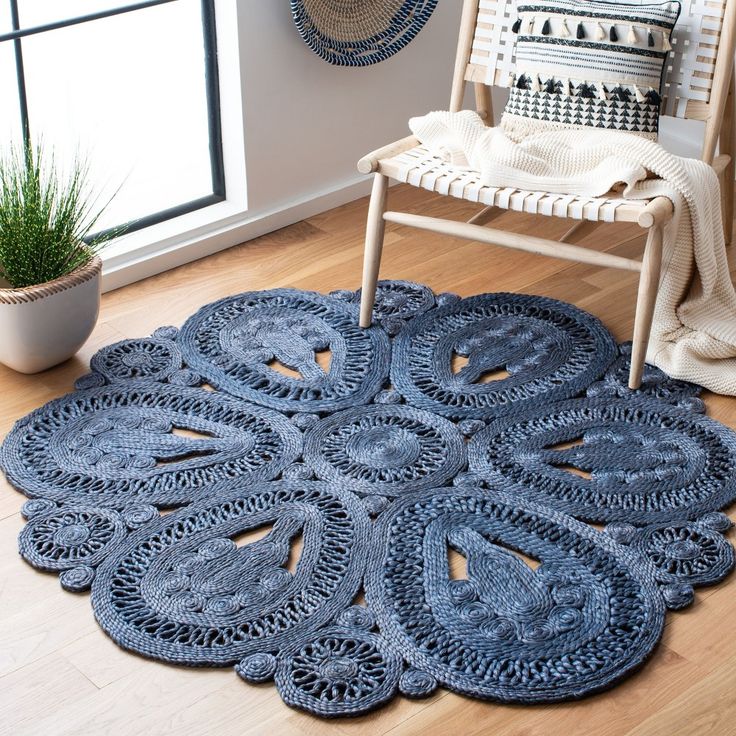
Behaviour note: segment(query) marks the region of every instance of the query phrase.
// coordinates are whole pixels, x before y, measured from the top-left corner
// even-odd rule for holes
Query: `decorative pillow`
[[[538,3],[521,2],[513,29],[518,35],[516,43],[516,68],[509,100],[502,118],[501,126],[509,137],[518,140],[531,133],[550,129],[592,127],[625,131],[656,140],[659,126],[660,93],[671,34],[680,12],[680,2],[629,4],[591,0],[546,0]]]

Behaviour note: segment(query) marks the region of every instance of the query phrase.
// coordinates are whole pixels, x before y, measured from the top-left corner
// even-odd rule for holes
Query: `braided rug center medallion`
[[[204,306],[180,328],[161,327],[150,337],[126,340],[99,350],[74,392],[50,402],[17,422],[2,444],[0,463],[10,483],[27,497],[19,546],[23,559],[40,570],[55,572],[68,592],[91,591],[91,606],[101,628],[120,646],[137,654],[175,664],[232,668],[247,683],[273,682],[286,704],[325,718],[363,714],[398,696],[425,698],[440,688],[495,702],[536,703],[577,699],[611,687],[655,655],[668,612],[693,604],[696,587],[720,582],[734,567],[734,550],[727,538],[731,522],[722,511],[736,500],[736,433],[706,416],[699,387],[674,380],[647,365],[641,390],[626,388],[631,346],[617,344],[598,319],[569,304],[530,295],[486,294],[463,299],[407,281],[379,282],[373,328],[357,327],[360,293],[341,289],[329,295],[286,289],[241,294]]]

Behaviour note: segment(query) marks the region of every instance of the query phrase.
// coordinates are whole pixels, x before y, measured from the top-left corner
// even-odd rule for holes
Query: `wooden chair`
[[[482,186],[476,173],[456,169],[432,154],[413,135],[368,154],[358,162],[359,172],[375,174],[367,221],[360,315],[360,326],[370,326],[386,221],[487,243],[590,264],[640,272],[629,383],[631,389],[640,387],[659,281],[663,227],[674,214],[670,200],[661,197],[646,201],[628,200],[613,192],[598,199]],[[736,41],[736,0],[682,0],[682,12],[672,38],[673,50],[668,57],[662,100],[662,114],[706,121],[702,159],[713,166],[721,179],[725,241],[730,243],[732,234],[734,183],[734,48]],[[473,83],[477,110],[488,125],[493,124],[490,86],[507,87],[514,67],[512,27],[516,14],[513,0],[464,0],[449,110],[460,111],[467,83]],[[485,205],[468,223],[386,210],[388,178]],[[591,227],[590,223],[622,222],[635,222],[649,231],[642,261],[597,252],[567,242],[575,232]],[[521,235],[482,226],[507,209],[580,220],[558,241]]]

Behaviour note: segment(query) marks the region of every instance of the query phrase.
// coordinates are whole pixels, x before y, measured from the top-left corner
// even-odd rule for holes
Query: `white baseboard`
[[[168,239],[162,242],[127,251],[119,250],[108,257],[103,257],[103,291],[109,291],[201,258],[295,223],[369,194],[372,179],[363,175],[357,175],[328,190],[311,194],[299,199],[283,204],[272,210],[255,214],[247,212],[238,219],[215,223],[211,227],[199,229],[195,235],[180,239]]]

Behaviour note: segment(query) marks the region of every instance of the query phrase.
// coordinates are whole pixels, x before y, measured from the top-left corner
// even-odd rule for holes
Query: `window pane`
[[[12,42],[2,42],[0,46],[0,101],[0,150],[0,155],[7,152],[8,144],[12,141],[21,144],[21,127],[14,51]]]
[[[10,11],[10,6],[7,0],[0,0],[0,33],[6,33],[12,30],[12,27]]]
[[[25,28],[91,14],[138,3],[145,0],[95,0],[91,2],[87,0],[18,0],[21,27]],[[1,0],[7,4],[7,0]]]
[[[201,6],[199,0],[180,1],[31,36],[23,40],[31,135],[53,151],[58,162],[68,166],[78,152],[90,163],[92,181],[103,202],[121,187],[99,227],[113,227],[212,193]]]

